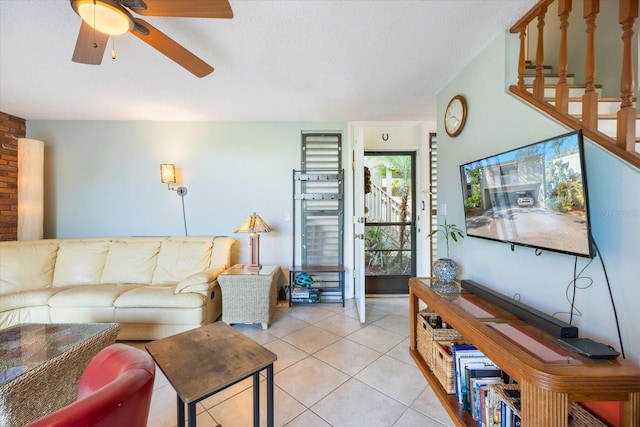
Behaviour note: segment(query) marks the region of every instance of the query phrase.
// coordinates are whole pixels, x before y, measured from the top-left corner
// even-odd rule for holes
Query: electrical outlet
[[[290,221],[290,212],[284,212],[284,220],[286,221]]]
[[[447,214],[447,205],[446,203],[442,203],[441,205],[440,203],[440,211],[439,213],[444,216],[448,215]]]

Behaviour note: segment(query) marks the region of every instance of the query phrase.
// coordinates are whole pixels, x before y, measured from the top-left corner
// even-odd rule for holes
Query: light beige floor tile
[[[385,316],[389,314],[387,311],[380,310],[375,308],[366,308],[365,311],[365,323],[370,324],[374,323],[375,322]]]
[[[429,417],[434,419],[447,426],[454,426],[445,410],[440,403],[437,397],[429,386],[427,386],[414,402],[411,404],[411,408]]]
[[[340,313],[333,314],[334,315],[315,323],[315,326],[322,328],[340,336],[344,337],[365,326],[358,320]]]
[[[355,378],[372,387],[409,406],[417,398],[427,385],[425,380],[418,368],[410,366],[404,363],[385,355],[378,359],[357,374]]]
[[[320,328],[313,326],[309,326],[309,327],[299,330],[289,335],[282,337],[282,340],[304,351],[310,355],[342,338],[340,336]]]
[[[356,305],[355,304],[349,307],[346,307],[340,312],[346,316],[359,320],[359,313]]]
[[[271,323],[268,329],[268,333],[276,337],[281,338],[292,333],[296,331],[310,326],[309,323],[294,317],[288,315],[280,318]]]
[[[313,357],[308,357],[278,373],[274,377],[276,385],[299,401],[307,407],[309,407],[335,389],[341,384],[349,379],[348,375]]]
[[[417,426],[424,427],[443,427],[444,425],[435,420],[428,417],[410,408],[400,417],[400,418],[392,427],[413,427]]]
[[[345,306],[343,307],[341,303],[335,303],[327,304],[323,305],[323,308],[338,313],[343,313],[346,311],[350,311],[355,308],[355,300],[353,299],[346,299],[345,302]]]
[[[408,317],[394,314],[389,314],[374,322],[373,321],[373,325],[392,331],[405,336],[409,336],[409,330],[410,326]]]
[[[237,395],[233,399],[229,399],[209,409],[208,411],[223,427],[247,427],[253,425],[253,389],[250,388]],[[278,387],[274,387],[274,424],[277,426],[283,426],[305,411],[305,407]],[[266,425],[267,420],[266,407],[266,381],[262,381],[260,385],[260,425]]]
[[[169,385],[153,390],[149,416],[147,424],[150,427],[171,427],[176,425],[177,409],[177,399],[175,390]]]
[[[346,338],[380,352],[385,353],[405,339],[405,336],[373,325],[369,325],[364,327],[347,336]]]
[[[385,354],[396,359],[411,366],[416,366],[414,361],[409,352],[409,338],[407,338],[394,347]]]
[[[352,378],[310,408],[323,419],[333,426],[350,426],[385,427],[392,426],[406,410],[406,406],[361,382]]]
[[[344,372],[352,376],[356,374],[367,366],[381,356],[381,353],[347,339],[342,339],[336,342],[314,354],[315,357]]]
[[[277,359],[274,365],[274,373],[277,373],[297,362],[309,356],[309,354],[290,344],[280,339],[278,339],[265,345],[265,347],[277,355]]]
[[[248,389],[253,387],[253,379],[254,378],[250,377],[243,380],[238,383],[223,390],[201,401],[200,403],[205,409],[209,409],[220,403],[237,395]]]
[[[237,330],[258,343],[264,345],[268,343],[278,338],[272,334],[267,330],[263,329],[260,325],[236,324],[232,326]]]
[[[333,312],[324,308],[327,304],[320,305],[294,305],[290,310],[289,315],[312,324],[324,319],[333,315]]]
[[[206,411],[203,412],[198,414],[196,418],[196,425],[199,427],[215,427],[219,426],[219,423],[215,420],[213,416]]]
[[[307,410],[286,425],[286,427],[330,427],[330,425],[317,415],[310,410]]]
[[[378,309],[390,313],[400,315],[408,316],[409,308],[409,301],[408,296],[402,296],[398,297],[370,297],[366,298],[365,304],[367,308]]]

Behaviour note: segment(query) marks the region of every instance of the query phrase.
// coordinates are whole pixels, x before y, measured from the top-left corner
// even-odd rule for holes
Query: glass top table
[[[76,400],[77,388],[82,373],[91,359],[103,348],[115,342],[120,328],[117,323],[91,323],[87,324],[26,324],[14,326],[0,331],[0,426],[21,426],[50,413]]]

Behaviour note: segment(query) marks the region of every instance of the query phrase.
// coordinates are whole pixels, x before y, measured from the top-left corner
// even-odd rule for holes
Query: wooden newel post
[[[597,130],[598,114],[598,94],[595,89],[596,66],[595,57],[595,38],[596,18],[599,11],[599,0],[584,0],[584,16],[586,23],[587,43],[587,47],[585,63],[585,84],[586,86],[582,104],[582,119],[584,127],[591,130]]]
[[[632,48],[633,28],[634,22],[638,15],[638,0],[620,0],[619,5],[619,21],[622,27],[623,52],[621,76],[620,81],[621,100],[620,109],[617,114],[617,125],[616,144],[617,146],[630,152],[635,152],[635,145],[636,133],[635,129],[636,115],[636,109],[633,104],[634,80],[634,67],[632,62],[633,56]]]

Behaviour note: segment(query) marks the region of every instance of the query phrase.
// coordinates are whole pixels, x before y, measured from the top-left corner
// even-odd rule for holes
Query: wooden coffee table
[[[273,377],[273,364],[278,356],[223,322],[218,322],[145,344],[146,348],[177,393],[177,427],[185,426],[185,417],[184,404],[188,407],[188,427],[196,427],[196,403],[216,393],[253,375],[253,398],[254,426],[258,427],[260,423],[259,390],[259,372],[266,368],[267,398],[267,423],[269,427],[274,426]]]

